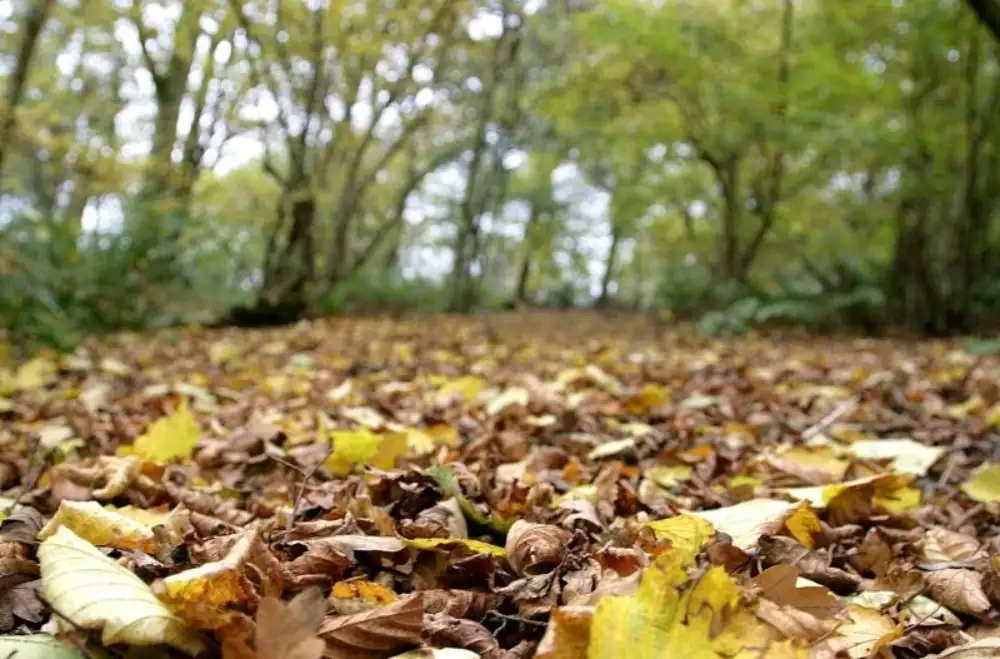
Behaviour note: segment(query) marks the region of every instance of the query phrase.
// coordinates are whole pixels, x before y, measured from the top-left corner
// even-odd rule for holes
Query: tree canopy
[[[740,331],[756,324],[783,321],[866,328],[899,326],[925,333],[969,332],[992,324],[1000,307],[1000,204],[1000,43],[996,0],[876,3],[604,0],[440,0],[119,2],[17,1],[6,4],[0,41],[4,98],[0,113],[1,313],[12,330],[50,341],[89,332],[200,318],[254,323],[349,310],[469,309],[508,304],[624,306],[700,317],[709,331]]]

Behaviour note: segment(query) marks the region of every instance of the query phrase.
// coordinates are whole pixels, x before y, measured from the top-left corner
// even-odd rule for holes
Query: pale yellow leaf
[[[63,500],[53,518],[38,532],[38,538],[43,540],[54,535],[59,528],[66,527],[84,540],[92,544],[126,550],[138,549],[149,552],[155,549],[154,535],[151,527],[134,520],[113,510],[104,508],[96,502],[92,501],[87,502]]]
[[[761,536],[766,533],[775,533],[783,526],[786,520],[799,508],[799,504],[784,501],[768,499],[754,499],[727,507],[706,511],[697,511],[686,513],[708,521],[716,530],[728,534],[732,539],[733,545],[745,551],[753,550]]]
[[[12,659],[82,659],[82,655],[69,647],[59,642],[55,637],[45,634],[35,634],[33,635],[11,636],[0,636],[0,657]]]
[[[1000,463],[985,463],[975,470],[969,479],[961,487],[962,491],[975,500],[984,503],[995,503],[1000,502]]]
[[[875,460],[892,460],[889,466],[892,471],[899,473],[907,473],[919,476],[925,475],[933,464],[941,458],[947,450],[942,447],[933,447],[905,438],[898,439],[872,440],[862,440],[852,443],[849,447],[849,452],[857,458]]]
[[[168,644],[190,654],[197,654],[202,646],[201,640],[164,606],[143,581],[67,528],[61,527],[40,545],[38,552],[41,574],[41,584],[45,599],[78,627],[102,631],[102,642],[106,645],[121,643],[138,646]]]

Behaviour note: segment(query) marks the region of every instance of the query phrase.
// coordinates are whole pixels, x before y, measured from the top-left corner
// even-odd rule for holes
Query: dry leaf
[[[380,607],[352,615],[327,617],[320,626],[319,635],[327,644],[326,659],[381,659],[411,646],[419,645],[424,611],[422,598],[417,594]]]

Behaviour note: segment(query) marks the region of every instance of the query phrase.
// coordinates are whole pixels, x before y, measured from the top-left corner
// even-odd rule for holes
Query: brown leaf
[[[832,621],[822,620],[806,612],[791,606],[783,606],[769,600],[765,599],[759,602],[755,612],[758,617],[772,626],[789,639],[800,639],[812,642],[820,639],[827,635],[836,627],[836,623]]]
[[[983,590],[980,575],[971,570],[953,569],[947,569],[927,572],[925,578],[932,598],[952,610],[980,617],[989,612],[991,608],[990,602]]]
[[[794,608],[821,619],[829,618],[837,614],[844,606],[828,589],[821,587],[797,587],[798,571],[794,565],[781,564],[770,567],[755,578],[752,583],[760,590],[760,595],[775,604]]]
[[[503,603],[505,598],[501,595],[463,590],[434,589],[422,592],[425,613],[429,614],[442,613],[457,618],[462,618],[477,621],[481,621],[489,611],[497,609]]]
[[[384,606],[352,615],[327,617],[320,626],[319,635],[327,644],[326,658],[331,659],[381,659],[418,645],[420,641],[424,607],[422,597],[417,594]]]
[[[323,655],[326,645],[315,633],[324,615],[324,599],[320,589],[311,588],[304,591],[287,603],[271,597],[264,598],[259,605],[256,618],[255,647],[259,659],[318,659]]]
[[[973,559],[980,554],[980,544],[975,538],[940,527],[935,527],[928,530],[926,534],[923,549],[923,558],[930,563],[941,563],[951,561],[964,561]]]
[[[535,576],[550,571],[559,565],[565,559],[568,543],[572,536],[567,530],[551,525],[537,524],[519,520],[513,524],[508,533],[505,547],[510,565],[519,576]]]
[[[45,524],[44,517],[36,509],[26,506],[17,506],[13,512],[0,523],[0,538],[7,540],[32,544],[37,541],[37,534]]]
[[[15,627],[15,618],[32,623],[38,623],[42,621],[42,615],[47,607],[41,598],[40,581],[36,580],[8,587],[0,588],[0,631],[7,632]]]
[[[500,646],[493,634],[482,625],[473,621],[451,617],[445,614],[429,614],[423,617],[423,634],[429,644],[435,647],[456,647],[477,653],[483,659],[507,659],[507,654]]]

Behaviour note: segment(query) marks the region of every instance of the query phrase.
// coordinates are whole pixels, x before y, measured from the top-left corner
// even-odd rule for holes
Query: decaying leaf
[[[413,595],[382,606],[354,614],[327,617],[320,626],[319,635],[326,643],[327,648],[324,656],[330,659],[380,659],[420,643],[423,615],[424,611],[422,598],[418,595]]]

